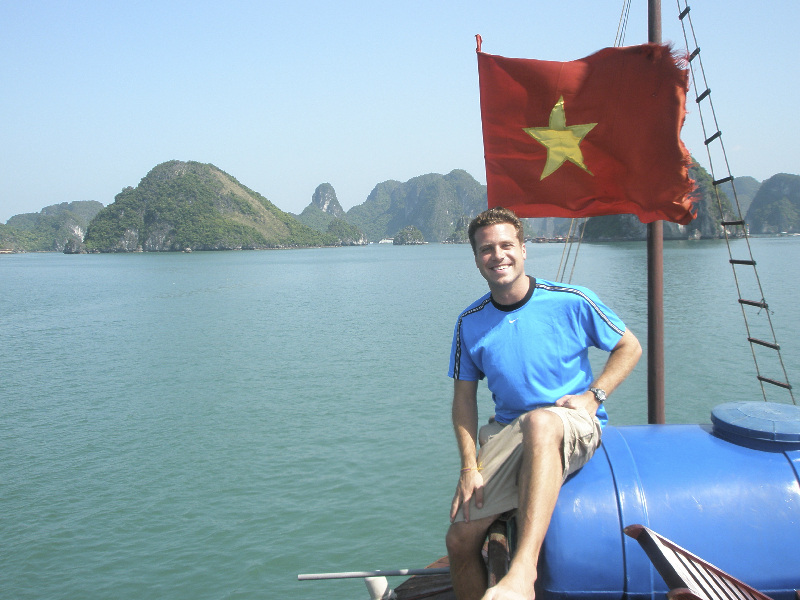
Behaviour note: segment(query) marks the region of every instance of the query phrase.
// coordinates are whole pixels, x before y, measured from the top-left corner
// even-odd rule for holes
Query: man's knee
[[[521,425],[523,436],[530,436],[538,443],[546,443],[562,444],[564,437],[564,426],[560,417],[554,413],[550,411],[542,409],[536,409],[525,414],[522,420]]]
[[[468,523],[462,521],[453,523],[448,530],[445,541],[449,557],[463,553],[467,553],[471,554],[481,549],[487,534],[488,529],[488,525],[484,526],[482,522],[487,519],[482,519],[478,521],[472,521]]]

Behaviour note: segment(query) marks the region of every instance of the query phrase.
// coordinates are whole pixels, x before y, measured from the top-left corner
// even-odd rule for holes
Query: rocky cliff
[[[69,203],[66,202],[45,207],[38,213],[26,213],[13,216],[7,222],[6,227],[0,228],[0,247],[23,251],[50,251],[63,252],[80,251],[89,222],[103,207],[102,203],[94,201],[77,201]]]
[[[697,216],[686,226],[670,222],[663,222],[663,231],[664,239],[685,239],[718,238],[722,233],[722,228],[720,224],[722,220],[736,220],[734,212],[726,195],[720,191],[720,201],[722,208],[722,217],[713,186],[711,177],[705,169],[694,161],[689,170],[691,178],[696,181],[696,188],[692,194]],[[584,233],[584,240],[643,240],[647,238],[647,226],[639,221],[634,215],[612,215],[588,219]]]
[[[468,230],[471,219],[466,216],[461,216],[456,222],[453,233],[444,240],[444,243],[457,243],[461,244],[466,243],[470,243]]]
[[[526,236],[532,238],[550,238],[568,235],[572,219],[567,218],[549,217],[544,218],[532,218],[522,219]]]
[[[287,213],[281,211],[264,197],[239,183],[236,179],[212,165],[193,162],[171,161],[156,166],[140,182],[136,188],[128,187],[115,197],[115,202],[102,210],[89,225],[85,239],[86,246],[90,251],[111,252],[244,249],[301,247],[330,245],[336,242],[328,236],[303,225]]]
[[[335,218],[329,224],[326,230],[327,234],[336,240],[336,245],[349,246],[361,246],[366,245],[370,242],[357,226],[346,222],[342,219]]]
[[[773,176],[762,183],[757,192],[747,213],[746,220],[752,234],[766,234],[786,232],[793,233],[800,232],[800,176],[782,173]]]
[[[346,216],[348,221],[357,225],[371,241],[394,236],[399,231],[409,226],[415,226],[427,241],[441,242],[453,233],[460,217],[473,217],[487,207],[486,188],[463,170],[455,170],[446,175],[432,173],[413,178],[404,183],[393,181],[387,181],[377,185],[363,204],[350,209]]]
[[[335,219],[345,219],[345,213],[337,199],[335,190],[330,183],[323,183],[318,186],[314,192],[310,204],[299,215],[295,215],[298,221],[308,226],[321,232],[325,232],[330,224]]]
[[[329,183],[323,183],[318,186],[312,196],[311,205],[315,206],[325,213],[335,218],[341,219],[345,216],[345,212],[342,208],[337,198],[333,186]]]
[[[733,182],[727,182],[720,185],[720,189],[724,192],[730,201],[735,211],[736,207],[734,200],[738,198],[740,208],[743,216],[746,215],[753,200],[761,184],[762,183],[750,176],[737,176]],[[733,184],[735,184],[736,189],[734,194]]]
[[[302,223],[316,230],[327,234],[336,240],[336,245],[352,246],[357,245],[365,245],[369,243],[367,238],[356,225],[346,222],[346,216],[336,196],[336,192],[330,183],[323,183],[318,186],[312,196],[311,203],[296,218]]]

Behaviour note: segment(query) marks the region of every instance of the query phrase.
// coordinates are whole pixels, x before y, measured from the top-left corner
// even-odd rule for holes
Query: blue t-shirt
[[[450,360],[449,376],[461,380],[477,381],[486,377],[495,403],[495,418],[502,423],[509,423],[522,414],[541,406],[551,405],[564,395],[585,393],[593,380],[587,349],[592,346],[611,352],[625,332],[625,324],[587,288],[531,278],[531,289],[525,299],[515,305],[507,306],[496,304],[488,294],[469,306],[459,317],[455,328]],[[596,414],[602,425],[606,424],[608,417],[602,404]]]

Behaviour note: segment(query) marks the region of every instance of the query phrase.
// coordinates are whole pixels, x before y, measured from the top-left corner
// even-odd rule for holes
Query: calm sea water
[[[69,256],[43,253],[0,257],[0,597],[76,599],[367,598],[362,581],[297,582],[297,573],[424,566],[445,553],[443,537],[459,464],[449,422],[451,382],[445,375],[456,314],[486,290],[466,246],[376,247],[293,251]],[[761,398],[723,242],[666,242],[665,261],[668,422],[707,422],[711,407],[725,401]],[[645,244],[584,244],[573,281],[593,288],[646,342]],[[790,378],[800,382],[800,308],[795,298],[800,280],[800,238],[753,239],[752,243]],[[644,361],[608,403],[613,425],[646,422],[646,366]],[[561,245],[529,245],[528,273],[554,279]],[[491,414],[491,400],[484,387],[481,392],[482,419]]]

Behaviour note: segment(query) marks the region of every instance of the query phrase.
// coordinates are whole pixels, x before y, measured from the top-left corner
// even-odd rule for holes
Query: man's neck
[[[530,278],[523,273],[509,288],[495,289],[490,288],[492,298],[497,304],[506,305],[513,305],[523,300],[529,291],[531,283]]]

